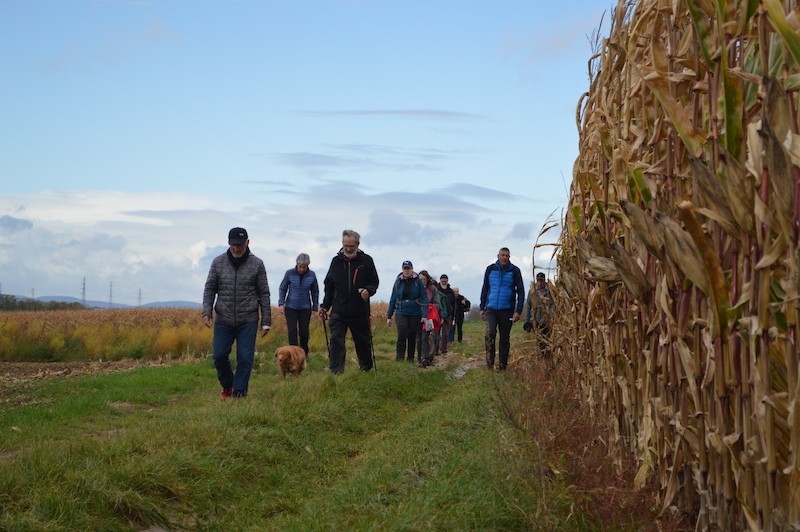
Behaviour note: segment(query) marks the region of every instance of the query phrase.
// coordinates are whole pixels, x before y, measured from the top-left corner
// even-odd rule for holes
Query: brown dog
[[[305,352],[302,347],[289,345],[277,348],[276,353],[281,377],[285,378],[287,371],[296,377],[305,369],[307,364]]]

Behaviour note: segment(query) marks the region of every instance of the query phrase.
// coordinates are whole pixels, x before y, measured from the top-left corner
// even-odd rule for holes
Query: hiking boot
[[[228,388],[223,388],[220,393],[220,396],[221,400],[225,400],[231,398],[232,396],[233,391],[232,387],[226,387]]]

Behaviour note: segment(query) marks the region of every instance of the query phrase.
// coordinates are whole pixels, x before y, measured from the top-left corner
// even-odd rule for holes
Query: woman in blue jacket
[[[287,270],[279,287],[279,296],[278,307],[283,308],[286,320],[289,345],[300,345],[308,358],[309,323],[312,311],[316,312],[318,308],[319,288],[315,273],[309,269],[310,259],[309,254],[301,253],[297,256],[295,268]],[[299,331],[299,344],[298,341],[298,329]]]
[[[387,317],[387,325],[391,325],[391,319],[394,314],[398,333],[396,348],[396,361],[402,361],[406,358],[409,363],[414,362],[417,333],[426,320],[428,300],[425,285],[413,268],[411,261],[405,260],[402,265],[402,271],[398,276],[394,284],[390,298]]]

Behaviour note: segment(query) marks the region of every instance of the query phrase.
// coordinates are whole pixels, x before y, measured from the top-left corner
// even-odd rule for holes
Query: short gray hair
[[[296,260],[296,264],[301,265],[309,265],[310,263],[310,256],[305,253],[301,253],[297,256]]]
[[[351,229],[344,229],[342,233],[342,238],[344,238],[348,236],[355,238],[356,242],[360,244],[360,234],[357,232]]]

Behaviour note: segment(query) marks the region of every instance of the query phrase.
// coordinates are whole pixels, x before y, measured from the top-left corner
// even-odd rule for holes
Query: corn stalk
[[[564,351],[571,360],[590,414],[607,422],[611,455],[618,464],[631,452],[639,462],[635,485],[657,482],[662,509],[673,507],[696,517],[698,528],[770,530],[800,528],[800,375],[798,371],[798,308],[800,304],[800,141],[797,106],[800,87],[800,14],[795,0],[620,0],[613,14],[610,33],[590,63],[590,89],[580,100],[577,114],[580,143],[558,257],[558,287],[571,306],[559,316]]]

